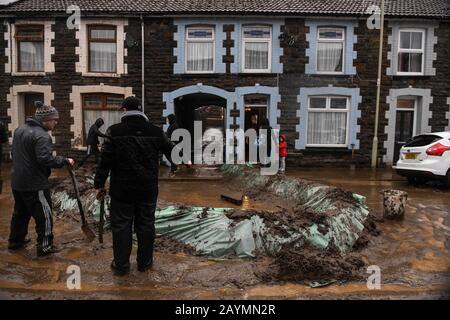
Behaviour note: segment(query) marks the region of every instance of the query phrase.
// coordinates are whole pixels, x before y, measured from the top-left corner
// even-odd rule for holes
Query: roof
[[[374,4],[380,5],[381,0],[20,0],[0,9],[1,12],[17,13],[48,12],[65,12],[70,5],[78,5],[83,12],[114,12],[160,14],[234,14],[274,14],[327,15],[366,15],[367,8]],[[450,17],[450,0],[386,0],[386,16],[411,17]]]

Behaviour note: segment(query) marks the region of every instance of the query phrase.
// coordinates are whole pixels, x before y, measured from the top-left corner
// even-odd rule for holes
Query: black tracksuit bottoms
[[[26,192],[13,190],[13,194],[15,202],[13,215],[11,220],[10,235],[9,239],[10,243],[23,243],[27,235],[29,222],[32,216],[34,218],[37,237],[37,249],[43,252],[45,252],[51,248],[53,243],[53,235],[52,204],[50,195],[50,191],[47,189],[45,190]]]
[[[138,248],[137,251],[137,261],[138,267],[145,267],[153,262],[153,251],[155,235],[155,212],[157,199],[149,203],[145,202],[125,203],[117,200],[113,196],[111,199],[111,226],[113,238],[113,245],[114,261],[117,269],[122,270],[128,269],[130,265],[129,260],[132,249],[133,221],[134,223],[134,229],[137,235]]]

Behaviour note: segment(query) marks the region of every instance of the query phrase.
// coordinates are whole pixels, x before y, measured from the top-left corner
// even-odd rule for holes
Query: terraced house
[[[288,136],[288,162],[292,165],[341,165],[353,161],[360,165],[369,165],[374,131],[379,38],[380,30],[367,25],[371,5],[381,5],[379,0],[240,0],[20,0],[0,9],[0,115],[8,124],[10,135],[33,111],[33,100],[41,99],[55,106],[60,112],[60,124],[53,133],[58,152],[73,152],[84,149],[86,130],[100,115],[108,125],[119,120],[118,104],[124,96],[135,95],[143,100],[145,111],[154,123],[164,126],[164,116],[175,112],[183,128],[192,129],[194,119],[203,119],[205,126],[237,129],[250,127],[252,114],[268,118],[272,126]],[[426,132],[450,130],[450,0],[386,0],[386,27],[384,40],[379,137],[380,160],[388,165],[395,162],[400,146],[412,135]],[[77,20],[76,10],[66,11],[72,4],[81,9],[81,20]]]

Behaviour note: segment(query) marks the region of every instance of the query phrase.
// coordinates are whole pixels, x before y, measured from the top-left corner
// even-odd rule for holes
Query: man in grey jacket
[[[74,165],[73,159],[53,155],[53,145],[51,137],[48,132],[53,130],[57,124],[59,118],[58,111],[53,107],[36,101],[36,112],[34,117],[27,119],[25,124],[15,130],[13,138],[12,153],[12,190],[15,201],[14,211],[12,217],[8,249],[17,250],[25,246],[30,240],[26,239],[29,221],[33,217],[36,225],[37,241],[37,256],[45,256],[58,251],[53,244],[53,227],[51,202],[48,179],[51,173],[51,168],[61,168],[67,164]]]

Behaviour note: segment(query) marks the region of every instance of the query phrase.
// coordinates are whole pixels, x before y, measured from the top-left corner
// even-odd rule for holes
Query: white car
[[[443,180],[450,185],[450,132],[440,132],[438,133],[422,134],[414,137],[403,146],[400,151],[400,158],[396,166],[396,170],[399,175],[407,178],[409,182],[424,182],[428,180],[436,179]]]

